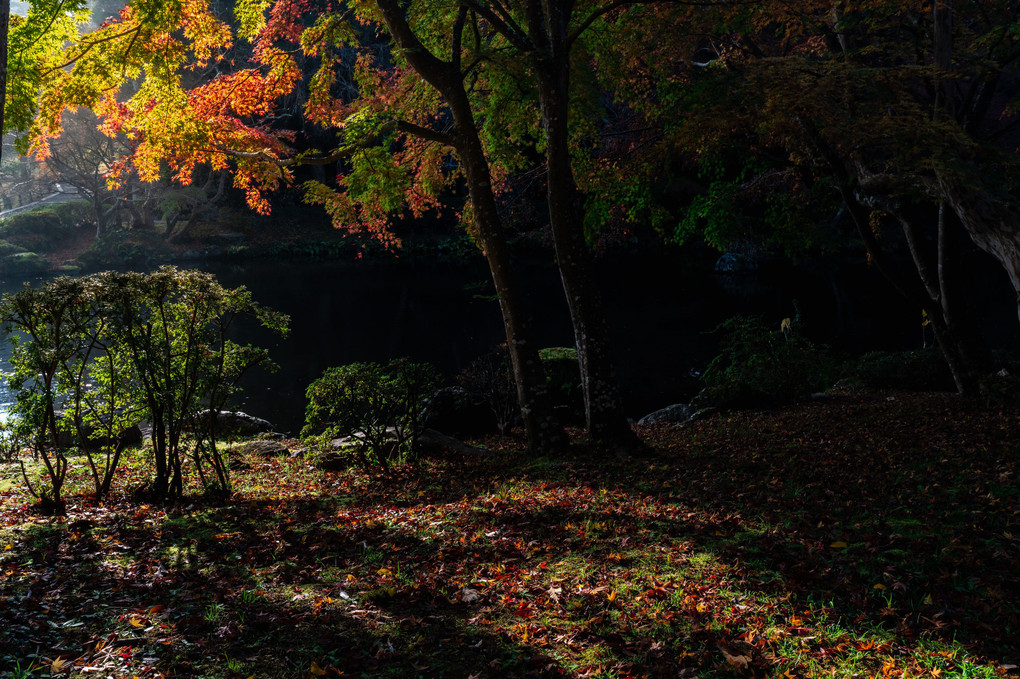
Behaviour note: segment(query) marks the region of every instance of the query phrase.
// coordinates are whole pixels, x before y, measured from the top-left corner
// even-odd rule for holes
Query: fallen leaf
[[[842,549],[847,548],[848,544],[843,541],[835,541],[830,544],[830,548],[837,549]]]
[[[326,675],[326,671],[319,666],[315,661],[312,661],[310,667],[310,673],[315,676],[322,676]]]
[[[728,664],[729,664],[736,669],[741,670],[747,669],[750,661],[749,657],[740,653],[734,649],[729,649],[720,642],[716,645],[723,655]]]

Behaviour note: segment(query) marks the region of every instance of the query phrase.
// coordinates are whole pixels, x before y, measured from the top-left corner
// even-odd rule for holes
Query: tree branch
[[[419,39],[409,25],[404,11],[397,0],[377,0],[377,5],[381,12],[388,29],[395,42],[413,68],[434,86],[446,77],[450,64],[438,58],[427,49]]]
[[[461,54],[462,36],[464,29],[468,11],[467,6],[460,6],[457,17],[454,23],[452,39],[451,56],[450,62],[459,73],[461,69]]]
[[[475,0],[463,0],[465,5],[490,22],[496,30],[522,52],[529,52],[536,48],[528,36],[513,20],[507,11],[496,3],[494,3],[502,12],[506,16],[501,16],[494,10],[481,4]]]

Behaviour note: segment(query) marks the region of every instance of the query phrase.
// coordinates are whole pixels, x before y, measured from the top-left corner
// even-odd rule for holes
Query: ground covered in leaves
[[[137,504],[126,493],[100,507],[74,496],[66,519],[36,516],[8,468],[0,485],[0,676],[27,677],[620,677],[810,676],[963,677],[1016,676],[1020,657],[1020,504],[1017,485],[1020,415],[988,410],[947,395],[846,393],[777,412],[721,414],[690,425],[639,428],[653,452],[645,459],[603,460],[582,450],[568,460],[528,459],[514,442],[488,441],[500,453],[491,459],[427,460],[386,475],[318,472],[303,458],[249,458],[236,473],[237,494],[228,504],[191,500],[172,508]],[[138,483],[128,472],[122,487]]]

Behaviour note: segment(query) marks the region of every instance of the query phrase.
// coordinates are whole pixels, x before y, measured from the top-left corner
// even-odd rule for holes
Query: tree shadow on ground
[[[851,399],[785,413],[732,415],[676,431],[649,429],[641,432],[660,451],[657,459],[617,463],[597,459],[444,461],[407,468],[353,487],[340,475],[326,477],[319,497],[311,500],[247,500],[164,511],[138,507],[80,521],[29,525],[1,567],[11,572],[2,590],[0,658],[26,658],[30,648],[47,659],[108,669],[113,675],[244,677],[373,676],[413,677],[754,675],[846,665],[877,673],[885,660],[924,647],[918,661],[953,670],[953,659],[934,657],[959,641],[980,658],[1009,662],[1017,625],[1017,539],[1016,451],[1017,423],[946,402],[892,406]]]

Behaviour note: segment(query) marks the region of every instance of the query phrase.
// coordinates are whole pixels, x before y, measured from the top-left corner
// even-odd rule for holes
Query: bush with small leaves
[[[255,366],[272,367],[265,349],[238,345],[227,338],[232,322],[240,315],[252,315],[265,327],[285,334],[288,319],[255,303],[247,289],[225,289],[208,273],[164,267],[150,274],[107,272],[81,278],[60,278],[34,289],[29,287],[0,301],[0,315],[14,348],[9,383],[16,396],[11,427],[43,461],[48,488],[28,481],[31,492],[56,511],[62,509],[61,490],[69,465],[68,449],[82,448],[99,498],[107,493],[125,440],[120,434],[143,418],[152,423],[152,444],[155,473],[149,491],[156,499],[173,500],[183,495],[183,462],[188,450],[203,483],[221,495],[230,493],[228,469],[216,446],[216,420],[208,417],[208,425],[194,426],[200,410],[221,411],[243,373]],[[97,446],[101,456],[92,456]]]
[[[436,390],[438,382],[437,373],[430,365],[398,359],[385,364],[373,363],[357,363],[329,368],[307,390],[306,422],[301,434],[326,440],[348,438],[346,444],[355,453],[357,461],[364,467],[377,466],[386,469],[394,462],[412,457],[415,453],[417,440],[424,426],[422,413],[427,400]]]
[[[896,352],[879,351],[866,353],[851,363],[845,371],[850,381],[872,389],[892,389],[914,391],[953,390],[954,386],[952,376],[940,351],[932,349]]]
[[[717,330],[722,333],[720,352],[709,364],[702,377],[705,385],[695,402],[701,407],[758,407],[787,403],[825,388],[830,385],[836,373],[836,365],[825,349],[810,342],[799,333],[796,321],[786,318],[778,328],[769,328],[761,318],[734,317],[721,324]]]
[[[507,347],[504,343],[476,359],[457,376],[457,382],[472,396],[486,403],[494,416],[497,428],[501,434],[507,435],[520,414],[516,386],[511,363],[511,358]]]

